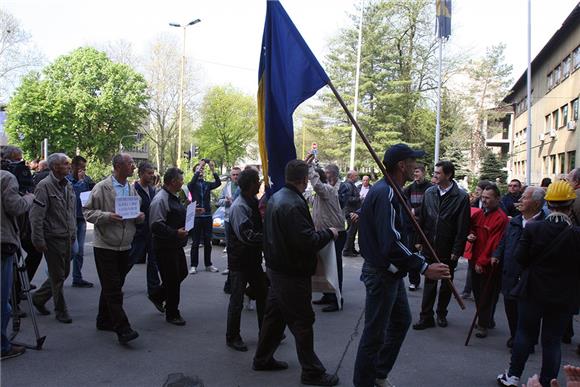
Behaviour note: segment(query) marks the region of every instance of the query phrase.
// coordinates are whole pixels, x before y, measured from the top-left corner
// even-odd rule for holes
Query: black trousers
[[[348,218],[347,216],[346,244],[345,242],[344,252],[347,253],[352,253],[356,250],[355,247],[355,242],[356,236],[358,229],[358,222],[356,223],[351,221],[349,216]]]
[[[199,263],[199,245],[201,241],[203,241],[204,249],[204,262],[205,266],[212,266],[211,256],[212,248],[211,240],[212,236],[212,216],[195,217],[195,227],[189,232],[192,237],[192,242],[190,254],[191,267],[197,267]]]
[[[113,326],[114,330],[118,332],[122,331],[130,327],[128,319],[123,308],[123,295],[122,288],[124,284],[126,276],[129,270],[129,250],[123,251],[118,251],[94,247],[95,262],[99,279],[101,286],[101,290],[99,302],[99,309],[97,317],[97,324]]]
[[[188,273],[187,268],[187,264],[185,254],[183,248],[159,248],[155,247],[155,254],[162,281],[161,290],[161,296],[157,298],[166,300],[166,318],[172,318],[180,316],[179,308],[180,296],[180,283],[186,278]]]
[[[286,275],[268,270],[267,272],[271,283],[267,301],[266,309],[256,353],[254,359],[254,365],[264,365],[272,361],[273,356],[279,345],[286,325],[288,326],[295,339],[297,354],[302,370],[302,375],[308,377],[316,377],[325,373],[325,369],[314,351],[313,325],[315,317],[311,304],[312,297],[311,276],[298,277]]]
[[[510,338],[514,339],[516,334],[517,329],[518,313],[518,301],[515,299],[508,298],[504,296],[504,307],[509,328],[510,332]]]
[[[259,331],[261,329],[265,311],[267,294],[267,287],[265,274],[260,266],[246,271],[229,271],[229,278],[231,292],[228,309],[226,339],[233,340],[240,337],[240,332],[241,314],[243,307],[243,300],[247,285],[249,284],[251,288],[256,301],[257,316]]]
[[[451,287],[447,281],[432,280],[427,278],[425,278],[421,308],[420,319],[429,320],[433,320],[433,310],[436,298],[437,298],[437,307],[436,312],[437,316],[446,317],[448,313],[447,309],[451,299],[452,293]],[[448,262],[443,262],[449,265],[451,277],[451,281],[453,281],[455,267]]]
[[[482,328],[489,328],[493,319],[493,314],[495,310],[495,306],[498,300],[501,283],[501,271],[499,267],[494,269],[490,266],[486,267],[484,273],[478,274],[475,270],[475,264],[472,259],[469,266],[471,271],[473,292],[478,312],[478,326]]]

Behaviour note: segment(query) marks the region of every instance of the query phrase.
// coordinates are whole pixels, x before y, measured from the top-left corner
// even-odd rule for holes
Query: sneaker
[[[228,275],[229,273],[229,269],[226,269],[222,271],[222,275]]]
[[[194,268],[193,265],[190,269],[189,274],[197,274],[197,270],[195,266]]]
[[[486,328],[481,327],[477,327],[477,329],[475,335],[478,338],[486,338],[488,335],[488,329]]]
[[[245,295],[246,300],[245,305],[245,309],[249,311],[251,311],[255,310],[255,302],[250,298],[246,296]]]
[[[500,386],[516,387],[520,386],[519,385],[520,378],[518,377],[509,375],[507,371],[505,373],[498,375],[497,380],[497,381]]]
[[[226,254],[227,252],[227,247],[223,249],[223,254]]]
[[[415,291],[417,288],[418,287],[414,284],[410,284],[409,286],[409,290],[411,291]]]
[[[26,350],[27,349],[23,346],[12,345],[10,350],[1,353],[1,359],[3,360],[16,357],[22,355]]]
[[[219,269],[212,265],[208,266],[206,266],[205,270],[209,272],[215,273],[219,272]]]

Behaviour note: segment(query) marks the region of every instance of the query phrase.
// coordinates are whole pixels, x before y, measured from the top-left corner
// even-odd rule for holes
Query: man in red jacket
[[[469,241],[473,243],[472,258],[469,265],[472,277],[473,291],[479,315],[476,332],[476,337],[484,339],[487,335],[487,331],[491,326],[493,310],[499,294],[499,269],[495,266],[499,263],[496,258],[492,258],[492,254],[496,249],[502,237],[508,222],[507,216],[499,207],[501,196],[498,187],[494,184],[489,184],[484,189],[481,195],[483,210],[475,215],[475,228],[468,237]]]

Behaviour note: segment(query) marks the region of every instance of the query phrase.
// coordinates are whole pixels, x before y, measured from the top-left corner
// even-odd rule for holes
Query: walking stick
[[[484,288],[484,291],[480,300],[480,304],[483,304],[482,300],[485,300],[485,296],[489,293],[490,298],[491,296],[491,286],[494,275],[495,277],[496,267],[500,265],[500,264],[492,265],[492,269],[489,277]],[[479,316],[479,307],[477,302],[476,304],[476,312],[473,319],[468,335],[465,342],[465,346],[468,346],[471,337],[477,320]]]
[[[395,184],[391,177],[387,172],[383,163],[377,155],[369,141],[358,124],[356,120],[349,110],[344,101],[334,86],[329,80],[328,85],[352,123],[374,160],[392,188],[394,192],[417,232],[421,238],[423,243],[427,248],[431,256],[437,263],[442,263],[417,222],[401,191],[399,187]],[[465,305],[457,290],[450,279],[446,279],[448,285],[451,289],[453,294],[461,309],[465,310]]]

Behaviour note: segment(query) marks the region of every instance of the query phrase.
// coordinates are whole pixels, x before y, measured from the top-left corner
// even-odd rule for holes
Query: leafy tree
[[[117,151],[121,139],[137,132],[142,125],[146,116],[146,84],[143,77],[126,65],[114,63],[103,53],[89,47],[76,49],[70,54],[58,58],[40,73],[32,73],[26,76],[8,106],[8,115],[7,130],[10,140],[22,147],[27,156],[32,157],[36,156],[42,139],[48,138],[51,152],[58,151],[74,154],[78,151],[95,157],[100,160],[108,160]],[[123,140],[123,145],[129,146],[130,140]]]
[[[257,109],[255,99],[240,92],[229,86],[216,86],[208,91],[203,101],[200,113],[201,117],[201,125],[194,135],[200,150],[200,157],[214,159],[218,165],[230,168],[241,158],[247,154],[247,149],[251,142],[257,138],[257,118],[256,113]]]

